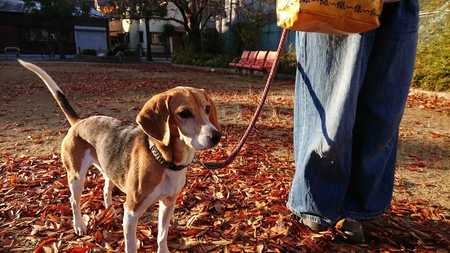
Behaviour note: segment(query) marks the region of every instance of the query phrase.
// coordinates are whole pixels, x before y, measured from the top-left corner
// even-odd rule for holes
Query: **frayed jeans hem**
[[[306,212],[299,212],[292,208],[288,202],[287,207],[288,209],[301,220],[307,220],[315,223],[323,227],[330,227],[334,225],[336,221],[333,221],[327,218],[321,216]]]

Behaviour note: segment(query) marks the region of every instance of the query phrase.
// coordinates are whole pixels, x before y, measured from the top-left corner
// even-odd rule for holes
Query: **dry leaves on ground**
[[[189,252],[361,252],[367,251],[446,252],[450,247],[449,210],[422,200],[395,200],[389,211],[378,220],[367,224],[367,244],[354,245],[344,242],[336,231],[331,230],[316,235],[299,223],[285,206],[294,169],[292,157],[292,130],[293,86],[292,81],[279,81],[274,86],[260,121],[241,152],[241,156],[227,169],[209,172],[193,164],[189,170],[187,184],[177,201],[177,205],[169,236],[169,246],[172,251]],[[122,252],[124,243],[121,224],[123,196],[118,190],[114,191],[113,208],[105,211],[102,197],[103,179],[95,169],[89,171],[82,200],[82,212],[89,229],[87,236],[77,237],[73,231],[67,179],[58,154],[36,157],[7,154],[3,149],[0,162],[0,251],[21,252]],[[221,108],[221,118],[224,122],[224,138],[216,150],[203,152],[200,156],[203,160],[216,160],[225,156],[231,149],[245,129],[245,124],[252,115],[261,87],[262,80],[243,77],[175,68],[169,65],[147,64],[80,64],[75,66],[67,63],[42,63],[69,96],[79,96],[73,102],[82,114],[106,113],[107,109],[131,121],[139,107],[149,95],[177,85],[192,85],[209,89]],[[59,117],[60,113],[55,107],[43,112],[34,106],[21,118],[10,117],[8,123],[0,124],[0,137],[12,139],[8,143],[31,140],[37,145],[50,145],[42,141],[42,128],[57,128],[47,132],[49,136],[63,133],[62,125],[45,124],[48,118]],[[16,99],[26,97],[33,106],[37,98],[30,98],[45,89],[37,78],[31,79],[32,74],[2,79],[4,87],[9,87],[0,95],[5,107],[0,110],[0,115],[22,115],[24,108],[18,108]],[[156,207],[152,207],[140,221],[138,228],[138,238],[141,251],[152,252],[156,251]],[[414,95],[409,97],[408,106],[448,114],[450,110],[449,101],[437,98]],[[416,156],[416,150],[405,165],[409,171],[420,171],[430,167],[430,160]],[[23,70],[13,69],[12,64],[1,63],[0,67],[12,68],[3,75],[18,73]],[[445,132],[431,132],[432,139],[448,138]],[[38,120],[45,116],[44,125],[32,130]],[[45,96],[40,106],[52,99]],[[24,125],[24,130],[11,131]],[[39,114],[37,118],[27,119],[35,114]],[[404,186],[397,182],[396,188]],[[20,78],[30,78],[26,82]],[[410,132],[416,138],[416,132]],[[11,152],[18,148],[11,147]]]
[[[439,206],[431,206],[425,201],[395,201],[389,211],[379,220],[367,225],[368,243],[363,245],[353,245],[343,242],[334,230],[315,235],[298,222],[285,206],[292,173],[292,163],[270,155],[280,144],[280,137],[268,140],[261,129],[250,139],[251,147],[246,145],[242,153],[245,158],[225,170],[207,171],[194,164],[188,174],[188,183],[177,201],[177,206],[169,237],[169,244],[172,249],[183,252],[321,252],[325,249],[340,252],[372,250],[434,252],[450,248],[450,228],[448,212]],[[82,211],[89,226],[89,235],[81,237],[75,236],[71,226],[71,214],[66,176],[57,155],[42,157],[17,157],[7,154],[0,166],[1,183],[0,198],[0,244],[5,249],[12,251],[56,252],[123,251],[123,240],[121,222],[123,194],[114,192],[114,210],[104,210],[102,199],[103,180],[94,169],[89,172],[82,200]],[[156,250],[156,223],[155,208],[140,220],[138,236],[141,250],[151,252]],[[219,159],[226,151],[219,152],[210,151],[201,154],[202,159]],[[238,127],[226,127],[227,136],[238,136]],[[238,139],[234,137],[227,141],[233,143]],[[262,145],[261,139],[266,139]]]

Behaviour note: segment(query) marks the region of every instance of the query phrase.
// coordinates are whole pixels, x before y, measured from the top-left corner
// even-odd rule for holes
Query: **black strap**
[[[150,149],[152,153],[155,158],[162,166],[174,171],[178,171],[182,170],[188,166],[186,165],[177,165],[172,162],[170,162],[166,161],[160,152],[156,147],[155,145],[150,144]]]

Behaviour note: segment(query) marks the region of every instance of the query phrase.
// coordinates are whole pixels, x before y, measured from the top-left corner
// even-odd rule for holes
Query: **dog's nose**
[[[215,130],[214,129],[212,135],[211,140],[214,145],[215,145],[220,141],[221,137],[221,133],[219,131]]]

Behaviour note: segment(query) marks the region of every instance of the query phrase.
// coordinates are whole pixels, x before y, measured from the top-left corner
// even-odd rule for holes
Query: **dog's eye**
[[[211,109],[209,105],[208,104],[205,108],[206,115],[207,114],[211,113],[210,112],[210,108]]]
[[[185,119],[193,117],[193,114],[187,109],[185,109],[178,113],[178,114],[180,117]]]

